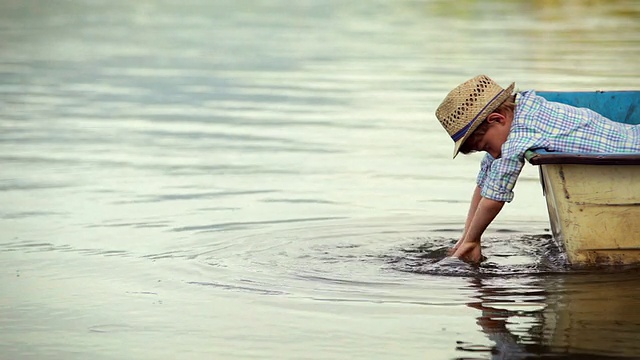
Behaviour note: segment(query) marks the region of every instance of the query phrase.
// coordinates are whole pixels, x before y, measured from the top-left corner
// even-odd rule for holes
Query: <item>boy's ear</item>
[[[487,122],[491,124],[492,123],[501,123],[505,121],[506,120],[504,116],[505,115],[499,114],[501,113],[493,112],[495,113],[491,113],[487,118]]]

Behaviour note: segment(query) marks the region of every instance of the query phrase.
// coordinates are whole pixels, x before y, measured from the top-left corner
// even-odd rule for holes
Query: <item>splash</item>
[[[392,269],[405,272],[451,276],[471,276],[484,275],[488,276],[546,274],[564,272],[569,270],[564,253],[556,244],[551,235],[547,234],[526,235],[520,234],[511,235],[496,234],[483,239],[482,249],[485,260],[479,265],[468,264],[458,259],[448,257],[448,250],[455,245],[456,239],[440,237],[430,238],[419,238],[410,246],[400,249],[397,254],[389,258],[388,263]]]

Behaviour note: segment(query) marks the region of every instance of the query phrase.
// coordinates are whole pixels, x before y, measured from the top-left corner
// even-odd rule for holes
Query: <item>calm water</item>
[[[474,75],[485,72],[504,85],[516,80],[518,89],[581,90],[640,88],[640,3],[633,1],[340,1],[336,0],[272,1],[63,1],[3,0],[0,5],[0,359],[510,359],[538,357],[640,357],[640,274],[636,271],[578,271],[566,269],[551,237],[536,168],[526,167],[516,189],[516,198],[489,229],[485,241],[488,260],[480,269],[435,264],[460,235],[480,158],[473,156],[451,160],[452,145],[432,113],[450,88]]]

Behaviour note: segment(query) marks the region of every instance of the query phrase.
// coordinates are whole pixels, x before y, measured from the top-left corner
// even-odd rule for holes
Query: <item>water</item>
[[[640,356],[640,274],[632,269],[581,271],[567,269],[549,233],[546,211],[535,167],[526,167],[516,188],[516,199],[504,209],[485,237],[487,262],[481,267],[437,264],[460,234],[480,157],[472,156],[451,160],[452,145],[433,116],[434,109],[449,89],[475,74],[486,73],[505,86],[515,80],[519,89],[639,89],[640,7],[635,1],[366,1],[84,1],[48,2],[7,0],[0,3],[0,319],[0,359],[248,359],[499,358],[619,358]]]

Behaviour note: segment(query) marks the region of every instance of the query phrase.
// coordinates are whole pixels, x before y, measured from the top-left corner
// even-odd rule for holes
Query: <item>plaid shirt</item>
[[[591,110],[548,101],[531,91],[517,93],[515,113],[508,138],[501,148],[501,158],[495,159],[487,153],[481,163],[481,168],[476,182],[481,189],[482,196],[493,200],[509,202],[513,199],[513,188],[525,162],[524,155],[528,149],[545,149],[549,151],[570,152],[636,152],[640,152],[640,125],[633,125],[614,122]]]

